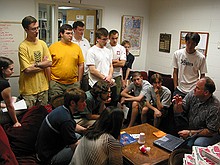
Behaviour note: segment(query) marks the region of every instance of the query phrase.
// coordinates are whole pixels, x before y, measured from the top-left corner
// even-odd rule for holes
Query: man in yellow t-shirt
[[[22,21],[22,25],[27,34],[27,36],[25,40],[19,45],[19,54],[20,70],[19,87],[19,91],[21,95],[24,99],[25,100],[28,107],[31,107],[37,104],[46,105],[48,102],[48,92],[49,86],[47,77],[50,72],[50,67],[52,63],[51,61],[51,57],[47,46],[45,42],[41,40],[37,39],[38,32],[38,28],[39,28],[37,20],[34,17],[30,16],[26,16]]]
[[[49,97],[52,98],[57,95],[59,94],[63,94],[66,90],[66,89],[74,87],[79,87],[80,89],[80,82],[81,82],[84,71],[84,59],[81,48],[76,44],[72,42],[73,33],[73,29],[71,25],[67,24],[65,24],[60,27],[60,34],[61,40],[51,45],[49,48],[52,58],[51,77],[49,93]]]

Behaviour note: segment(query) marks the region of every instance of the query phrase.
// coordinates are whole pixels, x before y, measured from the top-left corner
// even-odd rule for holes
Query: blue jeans
[[[210,145],[212,145],[216,143],[220,142],[220,135],[218,134],[210,137],[195,137],[189,140],[188,144],[187,145],[191,147],[194,146],[199,146],[206,147]]]

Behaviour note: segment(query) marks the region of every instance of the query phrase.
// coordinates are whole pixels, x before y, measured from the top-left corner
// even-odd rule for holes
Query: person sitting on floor
[[[84,117],[83,120],[78,123],[80,125],[86,127],[93,124],[99,117],[101,113],[105,108],[105,103],[109,103],[111,100],[110,96],[111,96],[110,84],[104,80],[98,80],[90,90],[86,92],[87,97],[86,102],[86,106],[83,113],[82,111],[80,114],[83,115],[85,115],[85,119]]]
[[[188,129],[180,130],[178,133],[181,137],[185,138],[193,136],[188,143],[189,146],[201,146],[205,147],[216,143],[220,141],[220,136],[219,132],[220,124],[220,102],[213,94],[216,88],[214,83],[212,79],[208,77],[204,77],[197,81],[195,89],[190,92],[182,99],[182,97],[178,95],[174,95],[174,113],[186,113],[188,117]]]
[[[128,126],[129,127],[133,126],[134,124],[139,111],[139,110],[141,111],[145,103],[146,96],[147,92],[147,90],[151,85],[148,81],[144,80],[143,79],[140,72],[134,72],[132,75],[132,80],[133,82],[122,91],[121,94],[122,98],[121,99],[121,104],[125,103],[126,102],[132,102],[132,112],[130,122]],[[131,95],[130,92],[134,91],[134,95]]]
[[[160,74],[154,74],[151,76],[151,80],[152,86],[147,89],[146,105],[142,110],[142,116],[141,114],[142,123],[145,123],[147,119],[147,112],[150,110],[154,112],[154,126],[158,128],[160,124],[161,120],[161,118],[166,116],[168,112],[168,108],[170,107],[171,103],[171,91],[167,88],[168,87],[162,86],[162,78]]]
[[[124,117],[124,114],[122,110],[115,108],[109,107],[104,110],[101,114],[99,119],[90,127],[88,129],[85,134],[80,141],[80,142],[76,149],[70,164],[73,165],[102,165],[111,165],[122,165],[123,163],[121,147],[121,145],[118,139],[119,139],[120,135],[120,130],[121,130]]]
[[[86,96],[85,92],[78,88],[70,88],[65,92],[64,97],[64,105],[60,106],[55,109],[50,113],[46,117],[43,122],[39,131],[36,143],[36,148],[37,156],[41,163],[46,164],[46,163],[53,164],[60,164],[65,165],[70,163],[73,154],[75,149],[79,142],[79,135],[75,132],[82,133],[87,129],[78,125],[77,125],[73,117],[73,114],[78,111],[83,111],[86,105],[85,100],[86,100]]]
[[[21,125],[18,120],[16,116],[16,113],[13,104],[13,100],[11,96],[11,88],[9,83],[7,79],[5,78],[9,78],[14,72],[14,64],[12,60],[6,57],[0,57],[0,93],[1,91],[0,98],[0,102],[4,100],[6,106],[8,111],[8,113],[10,117],[14,124],[13,123],[13,127],[20,127]],[[1,104],[0,111],[0,124],[5,124],[7,120],[7,116],[4,115],[1,109],[3,104]]]

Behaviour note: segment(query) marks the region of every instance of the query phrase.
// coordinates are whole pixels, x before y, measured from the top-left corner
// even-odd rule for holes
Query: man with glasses
[[[47,46],[45,42],[37,38],[39,26],[37,21],[34,17],[30,16],[26,16],[22,21],[22,25],[27,35],[26,39],[19,45],[19,53],[20,71],[19,86],[19,90],[21,97],[23,97],[28,107],[31,107],[37,104],[45,105],[48,104],[48,87],[49,89],[48,80],[48,76],[50,72],[50,67],[52,63],[50,53]]]
[[[213,94],[216,89],[215,84],[212,79],[208,77],[204,77],[197,81],[195,89],[191,91],[182,99],[182,97],[178,95],[174,96],[174,113],[185,113],[187,116],[188,126],[182,130],[177,133],[182,137],[185,138],[193,136],[188,143],[189,146],[202,146],[206,147],[207,146],[212,145],[220,141],[219,129],[220,127],[220,102]]]
[[[84,127],[86,127],[92,125],[99,117],[101,113],[106,107],[105,108],[105,103],[109,103],[111,100],[111,94],[110,85],[107,81],[103,80],[98,80],[90,90],[86,92],[87,97],[86,102],[86,107],[84,110],[84,112],[81,112],[80,115],[85,116],[78,124]]]
[[[89,68],[89,84],[91,88],[93,87],[95,83],[99,80],[104,80],[110,84],[112,85],[113,83],[112,77],[113,71],[112,58],[112,54],[110,50],[106,48],[106,46],[108,39],[108,31],[104,28],[100,28],[96,31],[95,36],[96,34],[96,44],[88,50],[87,55],[86,63]]]
[[[151,85],[148,81],[144,80],[143,79],[140,72],[134,72],[132,75],[132,80],[133,82],[122,91],[121,94],[122,98],[121,99],[121,104],[122,104],[126,102],[132,102],[132,110],[130,122],[128,126],[129,127],[133,126],[135,122],[137,116],[141,111],[145,104],[146,97],[147,91],[147,90]],[[134,94],[133,96],[131,93],[132,91]]]
[[[162,78],[160,74],[154,74],[151,76],[151,80],[152,86],[147,89],[146,101],[146,105],[142,110],[141,119],[143,124],[144,123],[147,121],[147,116],[148,112],[152,112],[153,111],[154,120],[153,125],[158,128],[160,126],[161,118],[166,116],[168,113],[168,108],[170,107],[171,103],[171,92],[167,87],[163,86],[162,85]]]
[[[80,88],[80,82],[81,82],[84,71],[84,59],[81,48],[76,44],[72,42],[73,33],[73,29],[71,25],[67,24],[65,24],[60,27],[60,32],[61,40],[51,45],[49,48],[52,58],[51,77],[49,95],[50,99],[57,95],[62,94],[69,88],[77,87]]]

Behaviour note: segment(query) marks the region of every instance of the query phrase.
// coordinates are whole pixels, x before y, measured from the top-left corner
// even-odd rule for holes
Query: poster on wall
[[[130,41],[131,45],[131,47],[130,51],[133,55],[138,56],[140,55],[141,45],[142,35],[143,21],[143,17],[137,16],[128,16],[124,15],[122,18],[122,28],[121,37],[121,41],[126,40]]]
[[[208,45],[209,33],[205,32],[197,32],[200,36],[200,41],[196,47],[196,49],[202,53],[202,54],[206,56],[207,54]],[[189,31],[181,31],[180,34],[180,43],[179,48],[181,49],[186,47],[185,37],[188,32],[189,34]]]
[[[171,38],[171,34],[161,33],[160,32],[159,47],[159,51],[163,52],[170,53]]]

